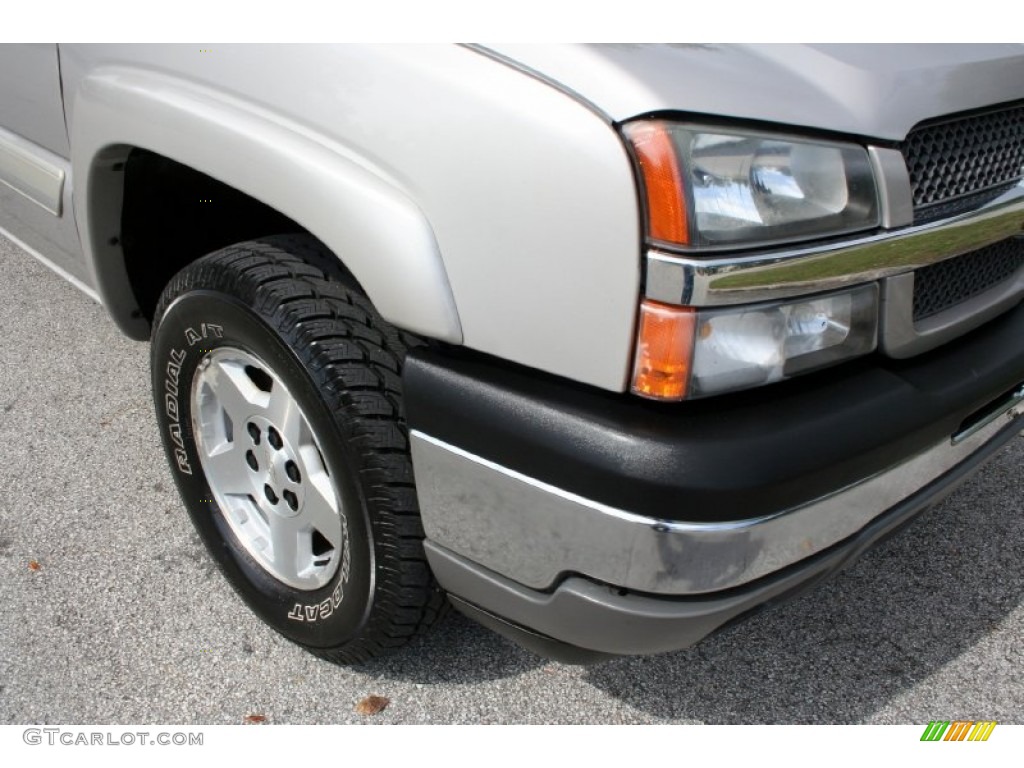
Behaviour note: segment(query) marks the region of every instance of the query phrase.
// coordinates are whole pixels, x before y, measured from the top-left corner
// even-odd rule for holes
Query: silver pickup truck
[[[358,662],[402,646],[434,623],[449,604],[537,652],[574,662],[683,648],[740,617],[816,584],[940,498],[1022,430],[1024,407],[1024,46],[214,46],[0,45],[0,232],[100,302],[125,335],[150,342],[156,419],[171,471],[200,538],[240,596],[275,630],[330,661]]]

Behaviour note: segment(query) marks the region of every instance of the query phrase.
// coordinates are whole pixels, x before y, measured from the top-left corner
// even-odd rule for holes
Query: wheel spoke
[[[282,518],[272,514],[270,526],[270,536],[273,549],[273,564],[280,574],[284,575],[293,580],[297,578],[301,567],[300,544],[301,537],[300,532],[293,519]]]
[[[335,548],[341,547],[341,528],[337,501],[329,477],[321,470],[310,475],[304,485],[305,491],[303,506],[299,518],[319,532]]]
[[[219,404],[228,414],[234,424],[238,425],[254,413],[265,410],[269,396],[255,385],[247,375],[243,366],[232,361],[214,363],[206,374],[206,379]]]
[[[236,494],[248,494],[252,487],[249,476],[249,469],[245,462],[244,451],[233,443],[226,443],[209,455],[204,457],[204,465],[210,485],[218,492],[229,495]]]
[[[264,416],[275,426],[285,442],[297,449],[308,439],[308,429],[298,405],[280,382],[275,381],[267,402]]]

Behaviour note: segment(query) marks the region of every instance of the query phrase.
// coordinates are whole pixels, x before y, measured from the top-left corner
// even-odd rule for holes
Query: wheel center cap
[[[269,458],[269,476],[272,486],[276,488],[284,489],[292,485],[288,479],[285,468],[285,465],[289,459],[282,452],[278,452]]]

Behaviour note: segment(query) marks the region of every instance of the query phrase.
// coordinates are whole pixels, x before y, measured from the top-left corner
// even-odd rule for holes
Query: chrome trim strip
[[[694,258],[651,249],[647,255],[645,296],[667,303],[701,306],[717,306],[777,299],[836,289],[849,285],[878,280],[901,274],[963,254],[1024,232],[1024,186],[1023,182],[979,210],[941,221],[857,239],[778,252],[722,257]]]
[[[966,440],[992,423],[999,420],[1005,415],[1012,419],[1018,416],[1024,415],[1024,384],[1008,396],[1006,402],[1002,407],[998,407],[989,414],[952,437],[952,444],[956,445]]]
[[[10,132],[0,129],[0,182],[57,216],[61,216],[61,203],[65,178],[65,172],[54,156],[46,150]]]
[[[755,519],[724,523],[691,523],[660,520],[613,508],[526,476],[415,430],[411,432],[411,448],[424,528],[429,539],[496,572],[534,589],[549,589],[563,573],[578,573],[616,586],[649,593],[673,595],[700,594],[732,588],[770,574],[848,538],[882,514],[961,463],[1023,414],[1019,404],[1010,403],[988,422],[955,444],[949,438],[891,469],[798,508]]]

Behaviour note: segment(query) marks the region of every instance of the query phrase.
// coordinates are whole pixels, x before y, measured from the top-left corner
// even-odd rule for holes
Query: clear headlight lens
[[[690,388],[690,397],[713,394],[769,383],[873,351],[877,337],[877,286],[873,284],[850,291],[785,303],[737,309],[703,310],[698,313]]]
[[[878,287],[874,283],[846,291],[776,303],[714,309],[698,309],[645,302],[642,308],[632,391],[656,399],[679,399],[700,397],[763,385],[874,351],[877,341]]]
[[[686,233],[669,241],[693,247],[731,247],[831,236],[879,226],[878,196],[866,148],[849,144],[776,137],[769,134],[706,129],[656,120],[639,122],[626,126],[626,133],[632,139],[645,185],[651,236],[662,240],[657,231],[674,231],[660,223],[673,216]],[[684,202],[674,202],[661,188],[665,178],[677,177],[682,188],[678,199],[685,201],[686,210],[667,212],[660,209],[670,205],[679,210]]]

